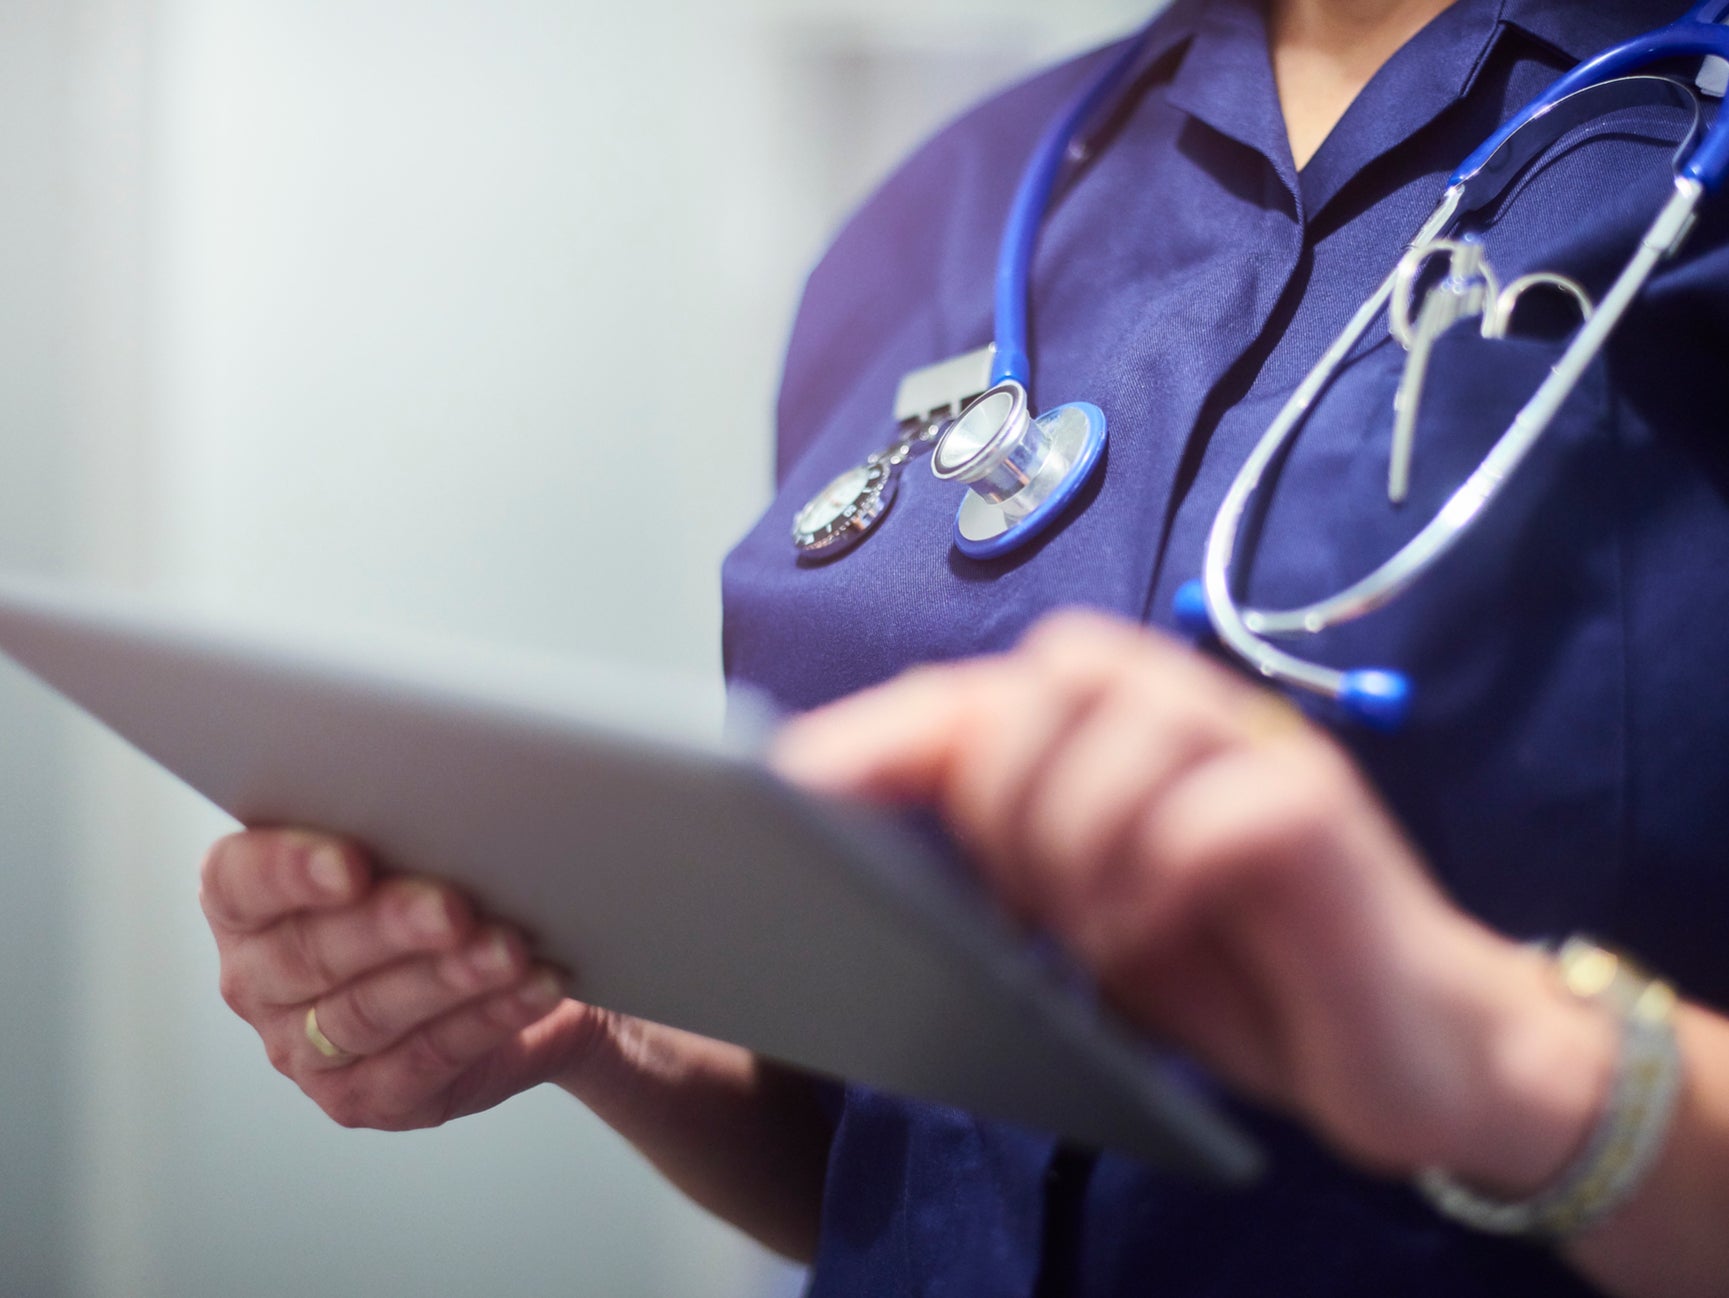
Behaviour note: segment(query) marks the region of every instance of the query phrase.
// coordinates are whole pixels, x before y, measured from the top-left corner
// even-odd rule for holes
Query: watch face
[[[867,489],[875,475],[875,465],[865,465],[850,469],[835,478],[799,512],[794,521],[795,530],[799,532],[815,532],[831,526],[837,522],[868,493]]]
[[[827,558],[845,552],[862,539],[883,515],[892,499],[893,469],[885,463],[877,460],[848,470],[835,478],[804,506],[795,517],[793,525],[793,543],[803,556]]]

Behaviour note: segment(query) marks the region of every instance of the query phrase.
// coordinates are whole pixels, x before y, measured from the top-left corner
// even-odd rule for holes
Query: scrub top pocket
[[[1494,922],[1519,935],[1564,931],[1610,920],[1622,865],[1625,663],[1617,450],[1604,365],[1596,361],[1537,443],[1456,545],[1397,599],[1350,624],[1281,642],[1300,655],[1334,667],[1390,667],[1409,674],[1416,694],[1407,728],[1395,736],[1374,736],[1346,726],[1339,737],[1361,756],[1449,885]],[[1390,339],[1343,368],[1295,439],[1246,535],[1253,541],[1237,586],[1250,606],[1280,610],[1322,599],[1369,574],[1421,530],[1471,474],[1548,373],[1565,343],[1513,337],[1487,341],[1468,320],[1436,341],[1417,426],[1409,496],[1401,506],[1389,503],[1387,481],[1393,402],[1407,353]],[[1549,883],[1556,860],[1566,860],[1576,885],[1564,907]]]
[[[1328,596],[1369,575],[1424,528],[1477,468],[1560,357],[1564,344],[1523,338],[1483,339],[1467,320],[1436,341],[1417,423],[1409,495],[1397,506],[1387,497],[1394,399],[1407,354],[1389,338],[1345,368],[1317,404],[1264,493],[1265,509],[1246,529],[1253,542],[1237,580],[1240,594],[1254,608],[1293,608]],[[1455,545],[1396,600],[1352,623],[1289,642],[1296,653],[1339,665],[1383,665],[1411,671],[1425,695],[1473,661],[1493,676],[1493,664],[1509,662],[1509,634],[1528,640],[1559,633],[1613,601],[1613,568],[1600,570],[1614,528],[1613,449],[1602,364],[1594,364],[1531,451]],[[1550,626],[1542,627],[1530,613],[1531,599],[1552,612]]]

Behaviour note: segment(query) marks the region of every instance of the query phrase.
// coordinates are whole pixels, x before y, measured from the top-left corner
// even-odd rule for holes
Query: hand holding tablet
[[[482,910],[531,925],[535,960],[580,971],[581,995],[607,1010],[713,1037],[804,1069],[932,1099],[1213,1176],[1238,1179],[1254,1171],[1256,1154],[1232,1128],[1169,1076],[1154,1053],[1039,959],[992,907],[889,819],[819,800],[790,787],[740,747],[672,735],[665,698],[621,699],[614,681],[599,696],[501,667],[459,670],[301,644],[113,597],[9,581],[0,584],[0,648],[248,826],[315,826],[366,847],[382,870],[424,874],[458,885]],[[446,926],[414,935],[415,898],[379,881],[372,923],[322,934],[337,975],[371,967],[341,943],[383,941],[424,1005],[467,992],[473,1041],[483,1020],[518,1033],[538,991],[527,948],[513,945],[496,987],[480,973],[494,931],[450,902]],[[333,1048],[349,1052],[414,1036],[400,1021],[364,1026],[365,1004],[313,998],[314,1024]],[[321,910],[309,854],[292,882],[308,917]],[[323,1056],[301,1022],[298,1049]],[[557,1017],[547,1032],[580,1031]]]

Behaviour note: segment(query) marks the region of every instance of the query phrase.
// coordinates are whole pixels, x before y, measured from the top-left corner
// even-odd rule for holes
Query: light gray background
[[[767,0],[619,5],[580,0],[0,0],[0,566],[77,575],[337,626],[354,620],[702,673],[718,698],[718,558],[766,500],[778,358],[800,281],[830,229],[902,150],[963,104],[1032,64],[1128,29],[1151,0]],[[0,669],[0,1286],[10,1298],[184,1298],[209,1295],[745,1295],[788,1291],[797,1277],[663,1189],[617,1140],[558,1093],[545,1090],[441,1131],[403,1136],[339,1131],[269,1069],[255,1039],[217,1000],[212,951],[193,900],[196,859],[222,822],[6,667]]]

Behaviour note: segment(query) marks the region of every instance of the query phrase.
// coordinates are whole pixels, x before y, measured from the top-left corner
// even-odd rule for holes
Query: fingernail
[[[429,939],[436,939],[448,935],[452,929],[447,901],[442,892],[430,884],[417,884],[415,888],[415,895],[408,904],[407,919],[410,927],[417,936]]]
[[[308,861],[308,874],[317,890],[325,895],[338,896],[345,894],[349,885],[350,876],[346,860],[340,849],[330,844],[323,844],[313,850]]]
[[[549,1008],[563,999],[564,993],[563,979],[555,972],[550,970],[540,970],[517,993],[517,1000],[527,1008]]]
[[[501,932],[492,932],[469,957],[469,968],[479,977],[488,979],[501,977],[512,969],[514,962],[512,947],[507,937]]]

